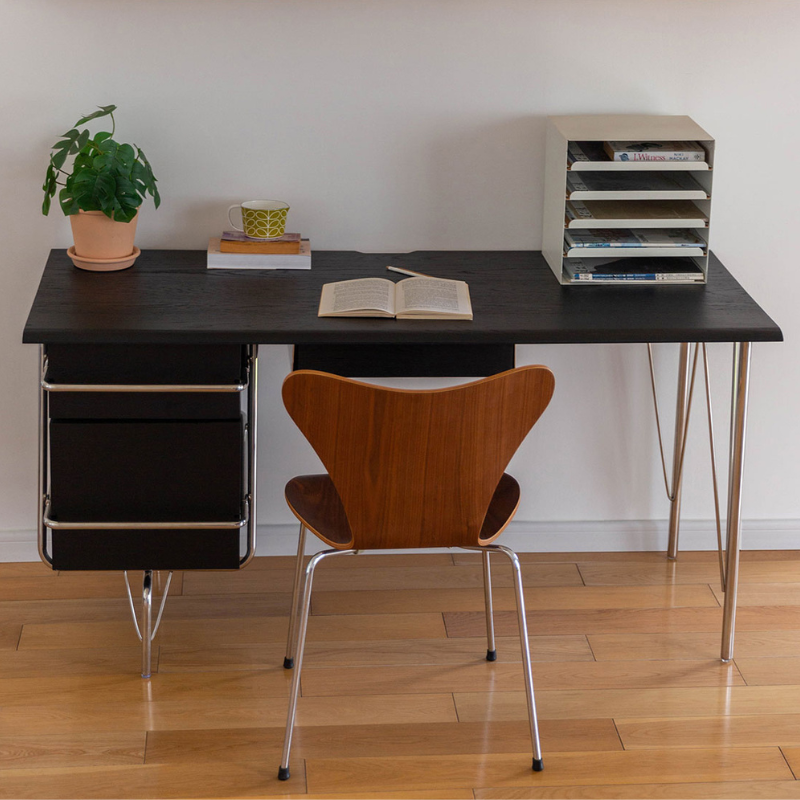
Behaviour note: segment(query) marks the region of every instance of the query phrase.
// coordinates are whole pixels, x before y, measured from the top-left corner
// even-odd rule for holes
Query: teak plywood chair
[[[430,391],[389,389],[310,370],[291,373],[283,383],[283,399],[288,412],[320,458],[328,474],[294,477],[285,488],[287,502],[301,523],[287,656],[283,666],[295,667],[279,779],[289,779],[289,757],[299,689],[314,570],[323,559],[335,555],[353,555],[371,549],[458,547],[482,551],[486,595],[488,660],[496,658],[492,617],[489,552],[501,552],[512,561],[533,752],[533,770],[543,769],[536,716],[520,565],[515,552],[492,543],[512,519],[521,496],[517,482],[503,470],[551,399],[554,388],[553,372],[542,366],[526,366],[458,387]],[[306,529],[334,548],[315,554],[306,567],[299,627],[295,641]]]

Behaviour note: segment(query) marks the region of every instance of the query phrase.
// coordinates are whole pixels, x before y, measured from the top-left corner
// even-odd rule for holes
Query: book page
[[[397,284],[397,317],[435,318],[440,316],[451,318],[472,319],[472,311],[467,284],[462,281],[457,281],[434,278],[421,277],[406,279]]]
[[[394,316],[395,309],[394,298],[394,282],[380,278],[365,278],[327,284],[323,286],[318,316]]]

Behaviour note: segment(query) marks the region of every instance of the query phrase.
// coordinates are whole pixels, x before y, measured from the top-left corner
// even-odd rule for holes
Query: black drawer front
[[[53,568],[60,570],[144,570],[239,569],[239,542],[240,534],[238,530],[187,530],[76,530],[52,532]]]
[[[240,382],[244,375],[246,348],[240,345],[116,345],[94,344],[47,344],[46,351],[48,362],[48,380],[53,383],[92,383],[109,384],[130,383],[153,384],[235,384]]]
[[[116,420],[187,419],[210,420],[220,419],[237,420],[241,417],[242,394],[238,393],[119,393],[102,392],[94,393],[50,392],[49,397],[49,414],[52,419],[112,419]]]
[[[514,344],[473,344],[469,345],[437,344],[423,344],[327,345],[304,344],[294,346],[294,370],[305,369],[317,370],[350,377],[484,377],[515,368]]]
[[[160,521],[227,521],[239,519],[242,514],[243,423],[241,418],[234,421],[152,421],[142,422],[53,420],[50,425],[51,471],[51,510],[53,518],[61,522]]]
[[[152,384],[237,385],[246,382],[246,349],[239,345],[167,346],[139,345],[48,345],[48,382],[55,384]],[[48,394],[50,417],[54,419],[238,419],[241,413],[243,393],[227,393],[67,392],[53,391]]]

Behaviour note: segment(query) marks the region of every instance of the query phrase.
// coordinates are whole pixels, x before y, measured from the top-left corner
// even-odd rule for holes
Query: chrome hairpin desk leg
[[[680,349],[674,439],[672,479],[672,497],[670,502],[669,523],[669,535],[667,557],[674,561],[678,555],[678,542],[680,522],[682,459],[680,455],[684,444],[689,402],[689,376],[690,368],[689,343],[680,343]]]
[[[738,581],[741,525],[741,491],[743,471],[747,408],[749,388],[750,342],[738,342],[734,343],[729,471],[726,531],[727,536],[726,559],[726,588],[724,601],[721,658],[724,663],[733,659],[735,621]]]

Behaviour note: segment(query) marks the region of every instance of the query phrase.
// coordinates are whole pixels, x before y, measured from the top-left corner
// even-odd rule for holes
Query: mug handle
[[[233,204],[228,209],[228,218],[231,225],[236,231],[244,232],[244,227],[238,227],[233,221],[230,216],[231,211],[237,208],[242,208],[241,204]]]

